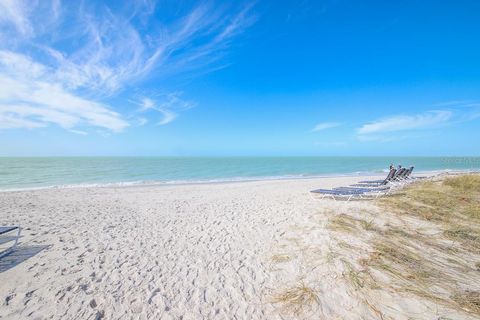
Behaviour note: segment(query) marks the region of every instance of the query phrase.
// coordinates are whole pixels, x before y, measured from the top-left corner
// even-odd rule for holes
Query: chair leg
[[[21,227],[18,227],[17,237],[16,238],[13,246],[12,247],[12,251],[16,249],[20,236],[21,232]]]

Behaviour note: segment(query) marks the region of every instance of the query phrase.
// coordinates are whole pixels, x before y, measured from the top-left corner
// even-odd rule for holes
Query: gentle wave
[[[142,186],[157,186],[180,185],[209,184],[240,182],[267,181],[283,180],[304,179],[329,178],[339,177],[362,176],[374,176],[379,175],[378,172],[357,172],[349,174],[339,174],[317,175],[294,175],[278,176],[256,177],[237,177],[221,179],[197,180],[181,180],[159,181],[129,181],[117,182],[95,183],[89,183],[67,184],[30,187],[4,189],[0,189],[0,192],[31,191],[50,189],[62,189],[85,188],[98,188],[119,187]]]
[[[242,181],[310,178],[332,176],[371,175],[386,175],[390,163],[407,165],[415,164],[415,172],[438,170],[465,170],[480,169],[480,158],[398,157],[298,157],[285,158],[279,157],[247,158],[238,157],[222,158],[180,158],[156,157],[154,158],[0,158],[0,190],[7,191],[44,189],[49,188],[105,187],[115,186],[160,185],[233,182]]]
[[[195,180],[182,180],[160,181],[128,181],[118,182],[96,183],[85,183],[29,187],[5,189],[0,189],[0,193],[5,192],[32,191],[54,189],[66,189],[99,188],[115,188],[140,186],[165,186],[205,184],[231,183],[238,182],[272,181],[281,180],[311,179],[360,176],[380,176],[389,171],[377,170],[372,172],[358,172],[347,174],[308,175],[292,175],[280,176],[258,177],[236,177],[225,179]],[[476,170],[460,170],[447,169],[443,170],[437,170],[417,172],[417,175],[435,175],[445,173],[479,173],[480,171]]]

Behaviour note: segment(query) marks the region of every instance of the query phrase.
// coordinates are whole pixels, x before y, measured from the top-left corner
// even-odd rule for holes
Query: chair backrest
[[[393,180],[401,179],[402,178],[404,173],[406,170],[406,168],[402,168],[398,169],[396,173],[392,179]]]
[[[400,179],[405,179],[407,176],[409,172],[409,169],[405,168],[402,169],[404,169],[399,176]]]
[[[386,184],[392,179],[396,172],[396,169],[394,168],[392,168],[389,173],[385,179],[381,184],[381,185],[385,185]]]
[[[413,171],[414,167],[415,166],[411,166],[407,171],[408,172],[406,172],[404,177],[406,178],[410,176]]]

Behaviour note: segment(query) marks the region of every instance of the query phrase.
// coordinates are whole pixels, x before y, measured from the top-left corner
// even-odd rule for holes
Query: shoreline
[[[351,173],[335,173],[323,175],[301,176],[295,176],[261,177],[237,177],[221,179],[199,180],[181,180],[159,181],[127,181],[115,182],[93,183],[85,183],[58,185],[38,186],[33,186],[16,188],[4,189],[0,188],[0,193],[48,190],[73,189],[106,188],[123,188],[146,187],[189,186],[226,184],[268,181],[281,181],[304,180],[309,180],[334,178],[353,177],[361,178],[372,177],[381,177],[387,174],[387,172],[355,172]],[[479,173],[480,169],[468,170],[442,169],[440,170],[430,170],[418,171],[412,176],[423,175],[431,175],[446,174],[450,173],[455,174]]]

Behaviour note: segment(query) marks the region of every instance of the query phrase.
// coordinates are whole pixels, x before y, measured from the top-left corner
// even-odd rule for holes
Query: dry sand
[[[284,307],[273,302],[278,291],[304,277],[305,270],[296,270],[294,263],[286,268],[280,267],[287,241],[302,242],[306,239],[293,239],[300,234],[307,234],[309,243],[302,246],[326,252],[334,243],[326,228],[309,234],[307,229],[311,220],[322,219],[318,214],[330,210],[350,208],[356,209],[371,205],[364,201],[346,203],[313,199],[308,190],[320,187],[327,188],[350,184],[369,177],[338,177],[329,178],[172,186],[160,186],[51,189],[0,193],[0,224],[20,224],[24,229],[18,253],[0,261],[0,318],[7,319],[277,319],[305,318],[350,319],[381,319],[372,309],[367,308],[351,295],[330,265],[317,264],[317,275],[325,274],[325,280],[318,290],[321,297],[321,306],[309,313],[297,316],[284,314]],[[412,299],[396,304],[391,296],[385,296],[387,308],[399,308],[399,319],[407,319],[409,310],[416,312],[418,307]],[[428,313],[415,319],[440,319],[438,315]],[[16,258],[22,258],[26,260],[12,267],[7,264]],[[302,227],[302,233],[295,231]]]

